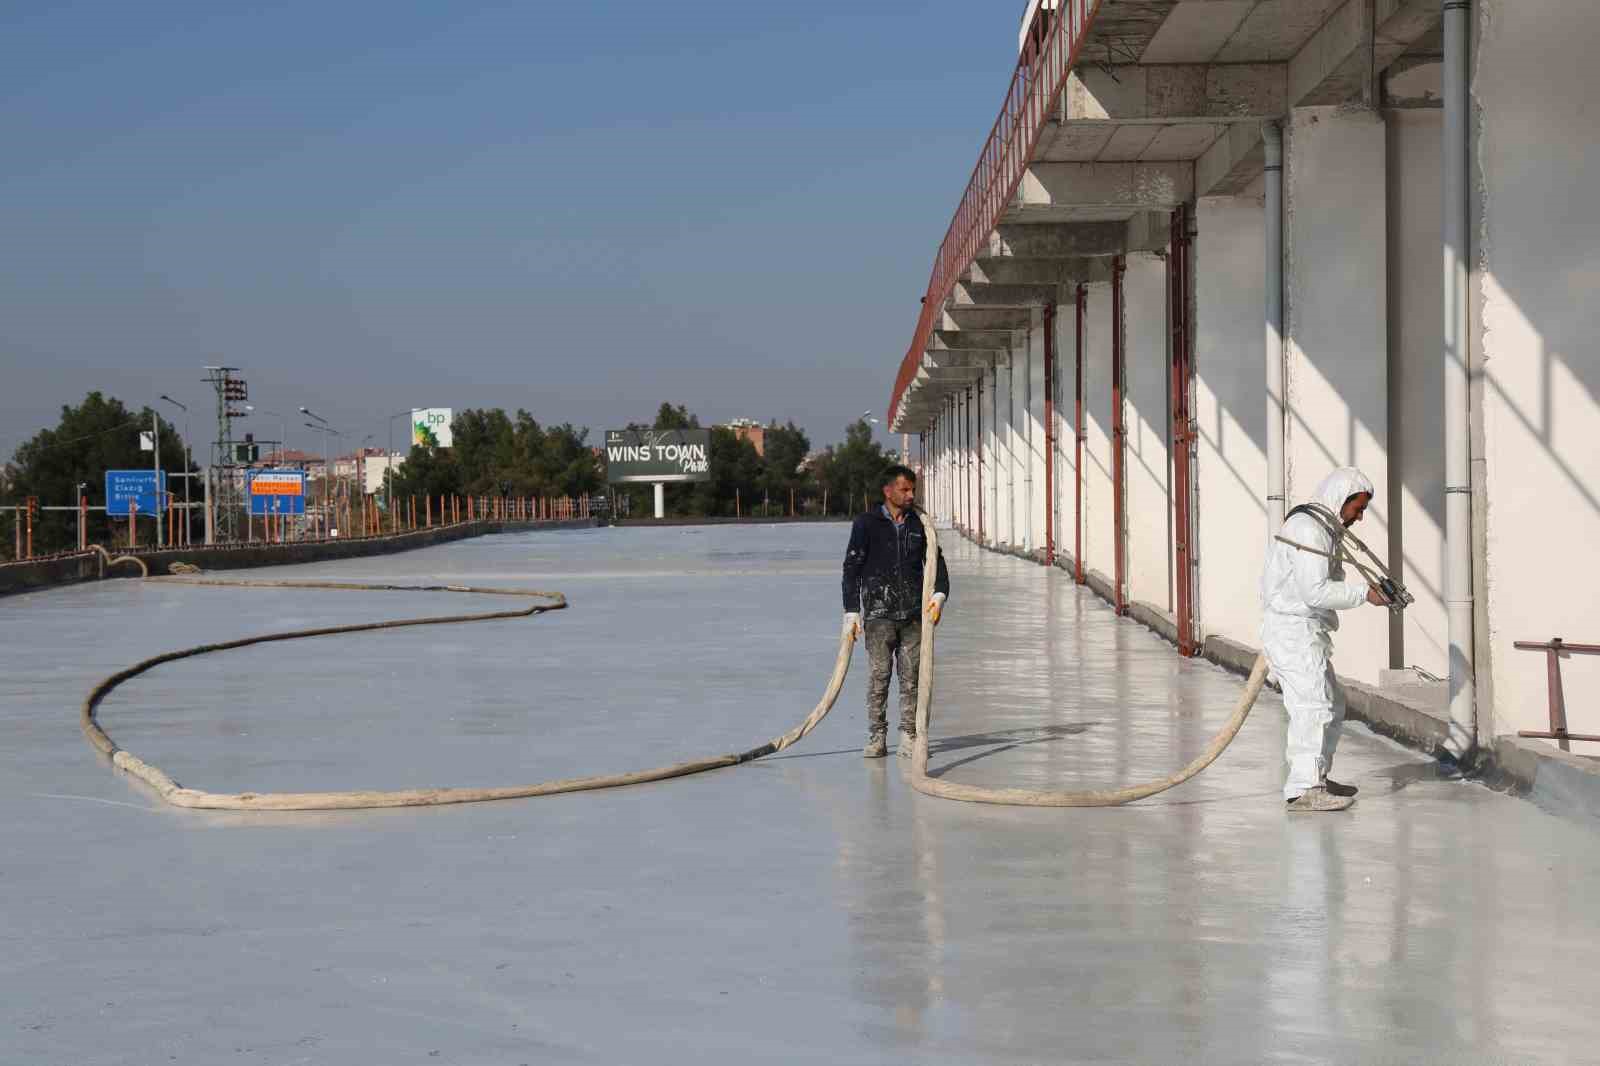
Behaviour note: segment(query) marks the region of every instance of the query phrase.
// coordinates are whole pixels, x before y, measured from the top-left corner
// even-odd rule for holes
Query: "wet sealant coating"
[[[35,1063],[1093,1062],[1582,1061],[1600,1058],[1600,1020],[1584,1008],[1599,921],[1588,890],[1600,869],[1600,841],[1586,829],[1474,784],[1439,780],[1432,762],[1350,726],[1335,771],[1363,791],[1349,815],[1287,817],[1278,798],[1284,715],[1268,692],[1236,742],[1201,778],[1152,800],[1114,810],[1026,810],[966,805],[917,796],[899,779],[898,760],[863,761],[862,653],[837,710],[801,748],[755,765],[641,788],[456,808],[288,815],[193,812],[164,807],[97,757],[77,732],[77,703],[97,678],[156,651],[268,630],[440,612],[437,596],[169,587],[116,580],[0,602],[0,908],[0,1061]],[[790,727],[816,700],[835,651],[844,525],[606,530],[505,535],[378,559],[270,570],[249,575],[521,585],[565,591],[573,608],[534,620],[357,635],[258,648],[163,667],[115,692],[101,713],[114,738],[188,784],[221,791],[499,784],[630,768],[750,745]],[[954,591],[940,634],[932,770],[982,784],[1089,787],[1161,776],[1193,755],[1225,718],[1242,682],[1207,663],[1180,661],[1162,641],[1072,587],[1064,574],[976,551],[947,535]]]

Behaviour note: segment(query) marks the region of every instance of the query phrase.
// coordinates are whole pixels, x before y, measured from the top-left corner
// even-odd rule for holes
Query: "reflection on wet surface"
[[[0,787],[10,815],[0,829],[0,1060],[24,1062],[927,1062],[1570,1062],[1599,1057],[1600,1021],[1581,1009],[1597,927],[1589,890],[1600,868],[1596,836],[1520,801],[1440,776],[1435,764],[1353,727],[1339,753],[1338,775],[1363,789],[1350,815],[1287,817],[1279,800],[1282,706],[1268,692],[1232,748],[1193,783],[1117,810],[1029,810],[963,805],[915,795],[899,780],[899,760],[862,761],[864,656],[833,715],[802,747],[751,766],[638,789],[462,808],[276,816],[174,811],[104,765],[77,733],[77,705],[95,678],[159,650],[273,629],[437,612],[425,596],[183,588],[119,581],[0,601]],[[111,735],[188,782],[218,791],[496,784],[630,768],[748,746],[788,728],[812,706],[827,677],[839,628],[838,573],[846,526],[612,530],[493,537],[399,556],[254,574],[521,585],[565,591],[573,608],[541,619],[298,642],[164,667],[118,691],[103,712]],[[955,588],[939,636],[932,769],[954,781],[1091,788],[1161,776],[1193,756],[1228,715],[1241,681],[1205,663],[1188,662],[1054,573],[946,540]]]

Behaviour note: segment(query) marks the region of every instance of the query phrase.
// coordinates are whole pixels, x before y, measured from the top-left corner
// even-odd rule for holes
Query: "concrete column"
[[[660,519],[665,517],[664,512],[664,483],[660,482],[653,482],[654,518]]]
[[[1195,416],[1198,428],[1194,473],[1199,501],[1195,521],[1198,566],[1196,572],[1197,636],[1220,635],[1249,646],[1259,646],[1260,613],[1257,594],[1268,518],[1262,487],[1268,480],[1266,459],[1268,404],[1264,404],[1261,346],[1265,233],[1263,189],[1259,185],[1242,196],[1201,199],[1198,203],[1194,267],[1196,292],[1195,341]]]
[[[1386,137],[1382,117],[1373,113],[1320,107],[1295,109],[1286,138],[1286,270],[1285,445],[1287,495],[1291,506],[1310,498],[1317,484],[1336,466],[1357,466],[1371,479],[1378,491],[1356,535],[1380,551],[1387,544],[1390,507],[1387,497],[1388,469]],[[1356,609],[1342,616],[1337,665],[1342,674],[1374,684],[1389,661],[1387,611]]]
[[[1112,341],[1111,290],[1109,283],[1087,285],[1085,324],[1084,411],[1085,428],[1084,489],[1084,551],[1086,571],[1098,571],[1098,579],[1109,585],[1114,573],[1113,491],[1111,477],[1111,392]]]
[[[1166,262],[1152,253],[1128,255],[1124,284],[1125,328],[1126,427],[1127,559],[1129,598],[1172,610],[1172,514],[1168,452],[1168,397],[1170,381]]]

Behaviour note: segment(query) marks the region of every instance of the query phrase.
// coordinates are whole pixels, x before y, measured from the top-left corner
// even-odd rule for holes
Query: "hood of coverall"
[[[1360,493],[1375,494],[1373,483],[1361,471],[1353,467],[1341,467],[1334,470],[1318,485],[1313,497],[1314,501],[1320,503],[1336,515],[1341,515],[1343,504],[1352,496]]]

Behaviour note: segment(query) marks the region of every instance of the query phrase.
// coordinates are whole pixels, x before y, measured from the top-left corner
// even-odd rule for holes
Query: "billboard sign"
[[[703,429],[682,430],[615,430],[605,432],[605,448],[608,483],[697,482],[710,480],[709,456],[711,431]]]
[[[152,515],[158,510],[158,495],[166,492],[167,482],[165,471],[160,472],[159,483],[156,471],[148,469],[135,470],[106,470],[105,475],[105,491],[108,514],[117,517],[125,516],[129,511],[131,500],[139,514]]]
[[[303,515],[305,511],[305,472],[298,470],[266,469],[247,472],[247,493],[250,503],[250,515],[255,516],[280,515]]]
[[[430,408],[428,409],[413,409],[411,413],[412,427],[412,444],[447,448],[453,445],[452,425],[453,415],[452,408]]]

